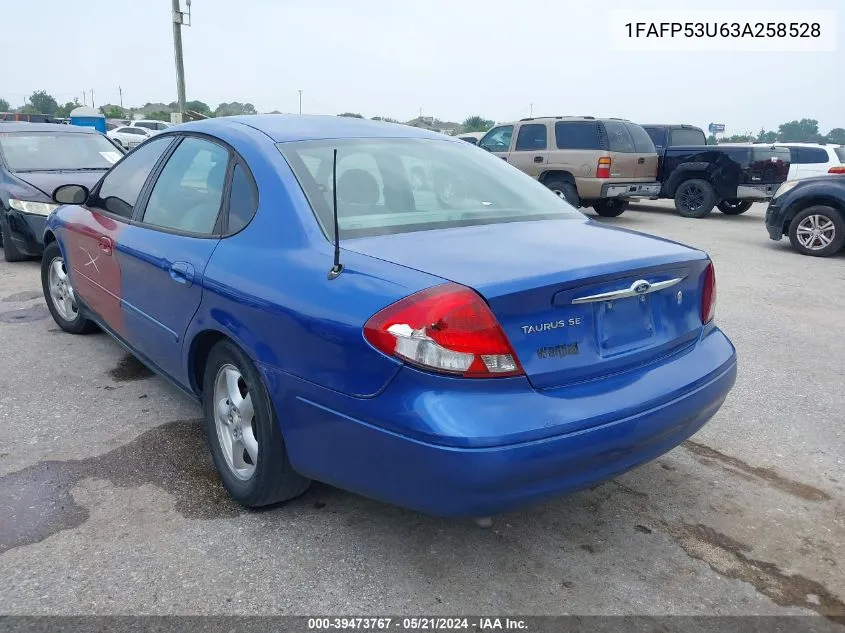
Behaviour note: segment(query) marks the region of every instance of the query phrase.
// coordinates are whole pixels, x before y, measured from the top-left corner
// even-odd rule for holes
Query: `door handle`
[[[114,248],[114,243],[112,239],[106,236],[101,236],[98,240],[98,246],[101,251],[107,255],[112,255]]]
[[[541,156],[535,156],[534,158],[534,162],[537,163],[542,163],[543,161],[543,157]]]
[[[188,285],[188,286],[192,285],[194,278],[194,269],[192,265],[186,262],[175,262],[169,266],[169,273],[172,279],[178,283]]]
[[[507,162],[508,159],[507,156],[500,156],[501,159]]]
[[[638,159],[638,164],[643,164],[645,163],[645,159],[646,158],[642,157]]]

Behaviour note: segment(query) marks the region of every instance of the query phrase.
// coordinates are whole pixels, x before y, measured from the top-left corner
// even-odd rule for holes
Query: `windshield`
[[[375,138],[308,141],[277,144],[293,170],[324,232],[329,236],[333,234],[332,205],[332,172],[333,150],[337,149],[337,186],[338,222],[341,238],[347,238],[503,222],[567,218],[584,218],[582,214],[544,186],[494,155],[464,142],[406,138],[398,139]]]
[[[78,170],[87,169],[107,169],[120,159],[121,154],[110,141],[100,134],[39,132],[26,132],[22,133],[0,133],[0,146],[9,170],[18,172],[29,171]]]

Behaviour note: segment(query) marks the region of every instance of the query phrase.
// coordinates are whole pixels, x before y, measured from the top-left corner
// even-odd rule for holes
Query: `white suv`
[[[129,127],[142,127],[156,132],[165,130],[169,128],[170,124],[162,121],[154,120],[134,120],[129,123]]]
[[[787,180],[797,180],[810,177],[825,175],[832,173],[845,173],[845,146],[810,143],[775,143],[779,147],[789,148],[791,161]],[[835,167],[835,171],[830,171]]]

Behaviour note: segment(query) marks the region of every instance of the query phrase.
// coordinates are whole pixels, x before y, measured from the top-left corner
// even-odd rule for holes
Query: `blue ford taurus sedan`
[[[714,322],[716,284],[713,265],[705,253],[673,242],[593,222],[531,178],[470,143],[409,127],[347,118],[270,115],[214,119],[180,125],[149,140],[121,159],[95,187],[63,186],[53,193],[60,206],[47,220],[42,276],[45,297],[59,327],[77,334],[103,328],[162,376],[203,403],[208,443],[224,486],[239,503],[255,507],[294,498],[315,480],[398,505],[444,516],[486,516],[540,501],[607,479],[663,454],[696,432],[719,408],[736,380],[736,350]]]

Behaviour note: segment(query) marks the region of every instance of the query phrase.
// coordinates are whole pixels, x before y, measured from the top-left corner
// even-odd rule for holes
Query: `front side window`
[[[93,134],[69,132],[65,133],[44,132],[0,133],[0,146],[9,169],[14,172],[87,170],[107,170],[121,158],[121,154],[107,138],[100,134]]]
[[[97,195],[97,206],[113,214],[126,218],[130,218],[138,198],[150,174],[158,161],[173,140],[173,137],[162,137],[140,147],[128,155],[105,176]]]
[[[137,122],[136,124],[135,122],[135,127],[141,127],[152,130],[156,129],[156,125],[155,123],[147,122]]]
[[[144,223],[164,228],[192,233],[210,235],[214,232],[220,210],[229,157],[228,149],[204,139],[189,137],[183,140],[167,161],[152,190],[142,219]]]
[[[492,152],[507,152],[510,147],[513,131],[513,126],[510,125],[494,128],[487,133],[478,144],[483,148]]]
[[[545,124],[524,124],[519,128],[515,150],[518,151],[532,151],[545,150],[547,147],[547,129]]]
[[[325,234],[333,235],[332,204],[332,152],[338,150],[337,200],[339,230],[343,238],[515,221],[557,218],[584,218],[581,214],[543,185],[490,154],[479,152],[465,143],[427,139],[379,139],[326,140],[280,143],[278,147],[293,170]],[[355,167],[348,167],[348,157],[355,159]]]

